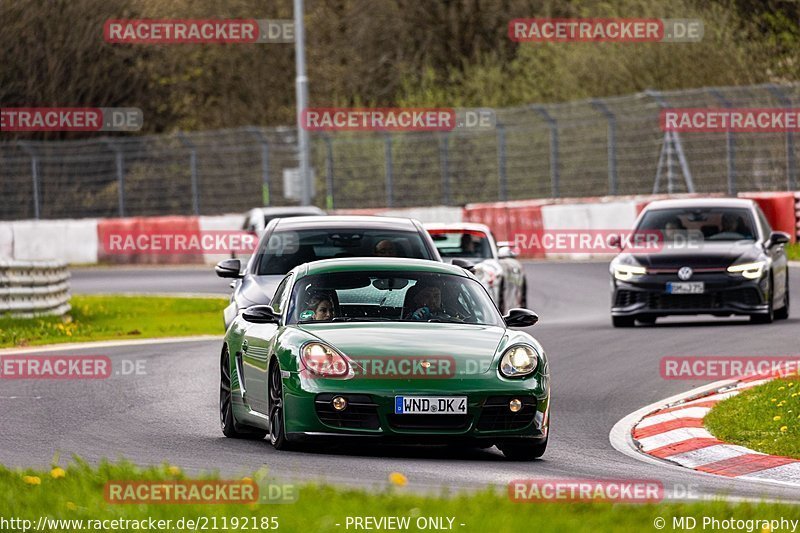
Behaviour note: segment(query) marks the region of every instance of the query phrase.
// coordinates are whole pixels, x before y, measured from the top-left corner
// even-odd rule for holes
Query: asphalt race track
[[[618,420],[641,407],[704,384],[696,381],[664,381],[659,374],[659,360],[666,355],[797,355],[800,316],[768,325],[750,325],[747,321],[704,318],[668,319],[652,327],[618,330],[610,326],[607,263],[528,262],[529,305],[541,315],[540,323],[531,329],[548,350],[553,378],[552,434],[544,459],[528,463],[507,462],[497,450],[457,450],[441,447],[386,447],[371,443],[347,443],[298,452],[275,452],[267,442],[237,441],[222,437],[218,420],[219,341],[194,341],[181,344],[157,344],[59,352],[110,356],[112,360],[145,359],[147,376],[118,376],[96,381],[4,381],[0,399],[0,463],[12,466],[48,466],[57,450],[63,458],[74,453],[90,460],[124,457],[141,464],[174,463],[191,472],[217,469],[224,475],[246,475],[266,464],[273,476],[302,480],[320,480],[351,485],[384,485],[390,471],[404,472],[415,490],[447,487],[474,489],[489,485],[504,486],[509,480],[527,477],[640,479],[660,479],[668,491],[676,484],[690,485],[696,493],[800,500],[800,489],[719,478],[674,467],[647,464],[617,452],[609,442],[609,431]],[[74,292],[227,292],[227,283],[214,277],[213,269],[89,269],[76,271],[72,281]],[[800,288],[800,269],[793,267],[791,285]]]

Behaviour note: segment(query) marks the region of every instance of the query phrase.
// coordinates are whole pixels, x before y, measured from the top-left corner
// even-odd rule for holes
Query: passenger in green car
[[[331,320],[335,315],[335,309],[333,299],[329,294],[321,292],[316,292],[311,294],[306,303],[306,310],[301,315],[301,319],[318,321],[327,320]]]

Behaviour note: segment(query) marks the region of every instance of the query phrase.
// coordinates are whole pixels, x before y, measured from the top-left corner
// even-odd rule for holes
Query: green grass
[[[71,300],[72,310],[66,317],[45,317],[29,319],[18,319],[0,316],[0,348],[70,342],[147,338],[223,333],[222,311],[226,305],[226,299],[207,298],[129,297],[123,296],[73,296]]]
[[[791,244],[786,246],[787,254],[790,260],[796,261],[800,261],[800,243]]]
[[[709,431],[721,440],[740,445],[768,454],[800,458],[800,380],[794,379],[777,379],[720,402],[705,417],[704,422]]]
[[[800,506],[769,504],[727,503],[720,501],[681,504],[671,503],[645,505],[596,503],[512,503],[503,487],[471,494],[409,495],[406,488],[389,484],[366,491],[315,485],[298,486],[298,499],[292,504],[226,504],[204,505],[158,504],[108,504],[104,497],[104,485],[109,481],[185,479],[183,474],[166,465],[140,470],[128,463],[102,463],[94,468],[78,460],[65,469],[63,477],[54,478],[49,471],[13,471],[0,466],[0,517],[14,517],[31,520],[36,524],[40,516],[61,520],[91,520],[138,519],[173,520],[172,532],[176,519],[207,517],[208,521],[237,518],[241,521],[277,517],[280,531],[340,532],[349,530],[345,527],[347,516],[370,517],[400,516],[419,517],[454,517],[454,531],[477,532],[567,531],[572,532],[627,531],[655,531],[654,522],[659,516],[667,521],[666,531],[674,531],[672,517],[695,517],[700,531],[703,518],[755,520],[779,519],[800,520]],[[80,527],[73,523],[47,526],[43,531],[75,531]],[[120,531],[113,527],[105,531]]]

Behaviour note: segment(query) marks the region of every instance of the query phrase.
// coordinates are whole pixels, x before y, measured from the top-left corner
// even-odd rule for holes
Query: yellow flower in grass
[[[773,421],[777,421],[781,420],[782,417],[779,415],[777,415],[773,417]]]
[[[41,484],[41,480],[39,477],[35,476],[23,476],[23,482],[30,485],[39,485]]]
[[[788,431],[788,426],[783,425],[780,429],[781,432],[784,433]]]
[[[167,471],[170,475],[175,476],[180,476],[182,472],[182,470],[177,466],[172,466],[172,465],[167,468]]]
[[[66,508],[71,511],[73,511],[77,510],[77,508],[76,504],[70,501],[69,501],[67,502],[66,503]]]
[[[399,486],[405,486],[408,484],[408,480],[406,476],[401,473],[397,472],[393,472],[389,474],[389,479],[392,484]]]
[[[54,467],[51,471],[51,477],[55,479],[63,478],[67,475],[66,474],[65,470],[59,467]]]

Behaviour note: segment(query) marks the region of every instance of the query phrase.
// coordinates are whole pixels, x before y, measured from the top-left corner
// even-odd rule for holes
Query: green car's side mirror
[[[252,306],[244,310],[242,317],[249,322],[258,324],[279,323],[280,316],[276,315],[271,306],[267,305],[255,305],[257,306]]]
[[[511,308],[507,315],[503,317],[505,323],[507,327],[513,327],[517,328],[533,326],[538,322],[539,316],[533,311],[528,309],[518,308]]]

